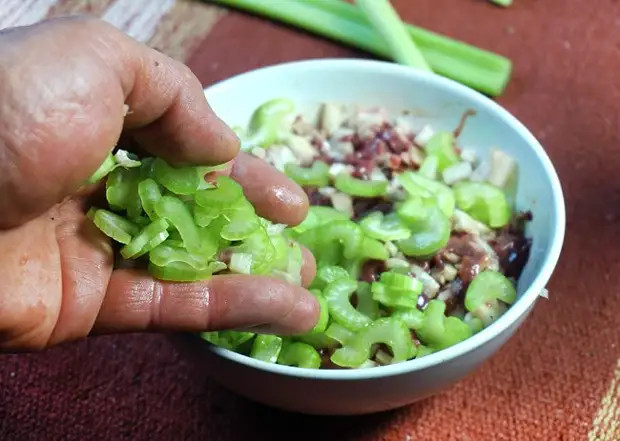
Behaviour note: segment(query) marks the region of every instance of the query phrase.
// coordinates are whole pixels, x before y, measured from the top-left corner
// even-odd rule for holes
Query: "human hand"
[[[0,251],[0,350],[34,350],[97,333],[140,331],[164,329],[194,331],[242,329],[283,334],[302,333],[312,328],[318,317],[318,305],[310,292],[266,276],[222,275],[201,283],[168,283],[152,279],[145,271],[134,269],[113,269],[112,245],[85,216],[97,190],[81,187],[123,135],[135,141],[140,148],[173,164],[191,163],[208,165],[232,161],[228,173],[241,184],[258,214],[275,222],[295,224],[304,219],[309,203],[302,189],[262,161],[243,154],[238,155],[239,141],[227,126],[215,116],[206,101],[200,83],[187,67],[133,40],[98,19],[71,18],[53,20],[28,27],[0,31]],[[314,276],[315,264],[311,254],[304,250],[303,282],[306,287]]]

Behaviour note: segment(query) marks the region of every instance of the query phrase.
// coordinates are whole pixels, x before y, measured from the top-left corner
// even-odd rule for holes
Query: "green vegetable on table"
[[[389,58],[393,57],[393,52],[383,37],[375,30],[362,10],[355,5],[342,0],[298,0],[276,1],[252,0],[209,0],[214,3],[232,7],[267,17],[366,51],[381,57]],[[405,25],[409,38],[415,43],[424,59],[434,72],[447,77],[492,96],[501,95],[511,75],[512,65],[510,60],[502,56],[412,25]]]
[[[499,6],[507,7],[513,4],[513,0],[488,0],[492,3]]]
[[[401,64],[428,71],[432,71],[416,45],[408,35],[407,31],[396,12],[388,0],[356,0],[356,4],[364,13],[366,17],[373,25],[378,34],[380,34],[387,44],[395,61]]]

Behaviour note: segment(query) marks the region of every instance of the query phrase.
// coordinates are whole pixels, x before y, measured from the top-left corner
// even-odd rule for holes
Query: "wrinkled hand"
[[[123,134],[132,138],[139,147],[172,163],[216,164],[235,158],[229,174],[240,183],[259,214],[276,222],[294,224],[303,220],[309,202],[301,189],[262,161],[238,153],[239,143],[234,134],[217,118],[208,105],[199,82],[187,67],[133,40],[103,22],[92,19],[57,19],[33,26],[0,31],[0,350],[33,350],[86,336],[92,333],[138,331],[163,329],[196,331],[224,329],[252,329],[286,334],[308,331],[318,318],[318,306],[310,292],[271,278],[239,275],[221,275],[201,283],[167,283],[155,280],[139,269],[113,269],[112,245],[85,216],[93,191],[78,191]],[[302,278],[307,285],[316,271],[313,257],[306,252]],[[125,103],[131,110],[125,117]]]

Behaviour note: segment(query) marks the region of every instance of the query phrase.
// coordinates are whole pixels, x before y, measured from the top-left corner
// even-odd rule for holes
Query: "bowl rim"
[[[248,71],[231,77],[216,83],[204,89],[206,97],[215,92],[223,91],[239,80],[257,75],[278,74],[292,75],[296,72],[311,69],[354,69],[380,76],[385,74],[405,76],[413,81],[431,83],[473,102],[480,107],[484,107],[515,129],[537,155],[550,181],[553,200],[552,212],[557,217],[557,224],[553,234],[548,254],[532,283],[512,306],[497,320],[488,327],[469,338],[448,348],[426,356],[396,364],[365,369],[331,370],[299,368],[269,363],[219,347],[205,341],[205,347],[217,355],[234,362],[253,368],[275,374],[301,378],[338,381],[353,381],[398,375],[425,369],[466,354],[487,343],[508,329],[530,310],[548,282],[558,262],[565,236],[565,205],[563,193],[557,172],[543,147],[529,130],[513,115],[497,103],[484,95],[453,80],[431,73],[384,61],[357,59],[325,58],[287,62],[271,65]]]

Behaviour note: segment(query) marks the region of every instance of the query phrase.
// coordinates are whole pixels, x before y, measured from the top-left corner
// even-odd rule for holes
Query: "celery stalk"
[[[232,7],[267,17],[337,41],[385,58],[390,58],[390,50],[386,43],[372,27],[361,10],[354,5],[341,0],[296,0],[276,1],[248,0],[210,0],[211,2]],[[492,96],[497,96],[502,93],[510,76],[512,68],[511,61],[504,57],[493,53],[412,25],[405,25],[409,34],[434,72]]]
[[[401,64],[420,69],[431,71],[431,69],[415,44],[408,34],[400,18],[388,0],[356,0],[359,9],[362,10],[369,21],[386,42],[390,49],[394,60]]]
[[[490,0],[490,2],[496,5],[506,7],[512,5],[512,0]]]

